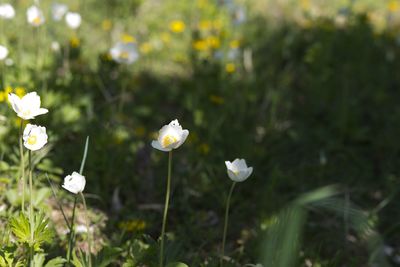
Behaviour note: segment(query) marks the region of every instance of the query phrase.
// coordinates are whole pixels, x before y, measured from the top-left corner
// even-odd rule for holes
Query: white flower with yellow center
[[[33,26],[37,27],[41,25],[45,22],[45,18],[41,9],[40,9],[36,6],[32,6],[27,9],[27,22]]]
[[[5,19],[11,19],[15,17],[15,11],[12,5],[6,3],[4,4],[0,4],[0,18]]]
[[[0,61],[1,61],[7,58],[9,52],[7,48],[4,46],[0,45]]]
[[[227,167],[227,171],[229,178],[235,182],[241,182],[246,180],[251,174],[253,170],[253,168],[251,167],[247,167],[246,161],[243,159],[236,159],[232,162],[228,161],[225,161],[226,167]]]
[[[58,21],[60,21],[63,17],[68,11],[68,6],[64,4],[57,3],[53,3],[52,6],[52,16],[53,20]]]
[[[168,152],[172,150],[177,148],[183,144],[187,138],[189,134],[189,131],[185,129],[182,129],[181,125],[179,124],[178,120],[174,120],[169,123],[169,124],[162,127],[159,131],[158,139],[157,140],[153,140],[151,144],[153,148],[157,149],[161,151]]]
[[[65,177],[64,180],[64,184],[61,186],[65,189],[70,192],[75,194],[82,193],[85,187],[86,183],[85,177],[80,174],[76,172],[73,172],[72,174]]]
[[[41,103],[40,96],[38,96],[36,92],[32,92],[27,94],[21,98],[16,95],[17,94],[9,93],[8,98],[8,99],[11,104],[13,109],[17,114],[17,116],[25,120],[28,120],[33,119],[37,116],[48,113],[48,110],[40,107]]]
[[[79,13],[69,12],[68,12],[65,17],[65,20],[69,28],[70,27],[72,29],[78,29],[81,24],[82,18],[81,20],[81,15]]]
[[[48,137],[46,133],[46,128],[44,127],[31,124],[27,124],[24,130],[23,135],[24,146],[28,149],[32,151],[35,151],[40,149],[47,143]]]
[[[135,44],[130,42],[126,43],[118,42],[115,46],[111,48],[109,52],[113,60],[119,63],[127,64],[131,64],[137,60],[139,55],[138,56],[137,48]]]

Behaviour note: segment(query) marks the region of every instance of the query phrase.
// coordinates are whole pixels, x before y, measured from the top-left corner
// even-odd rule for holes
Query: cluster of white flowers
[[[187,129],[183,129],[177,120],[172,120],[168,125],[164,125],[159,131],[157,140],[153,140],[151,144],[153,148],[165,152],[169,152],[180,147],[184,143],[190,133]],[[225,161],[226,166],[228,175],[231,180],[235,182],[243,182],[251,175],[253,171],[253,167],[248,167],[244,159],[235,159],[233,162]]]

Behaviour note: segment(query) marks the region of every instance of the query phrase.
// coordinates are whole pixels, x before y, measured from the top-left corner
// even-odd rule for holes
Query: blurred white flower
[[[68,6],[64,4],[57,3],[53,3],[52,6],[52,16],[53,20],[58,21],[60,21],[67,12],[68,10]]]
[[[11,5],[7,3],[3,4],[0,4],[0,18],[5,19],[11,19],[15,17],[15,11],[12,5]]]
[[[246,180],[251,174],[253,170],[253,168],[251,167],[247,167],[246,161],[243,159],[236,159],[232,162],[228,161],[225,161],[226,167],[227,167],[227,171],[229,178],[235,182],[241,182]]]
[[[38,96],[36,92],[32,92],[27,94],[21,98],[19,97],[15,94],[9,92],[8,99],[11,104],[13,109],[13,110],[18,114],[16,115],[25,120],[33,119],[37,116],[40,115],[45,114],[49,111],[48,110],[40,107],[41,103],[40,96]]]
[[[40,9],[36,6],[32,6],[27,9],[27,22],[33,26],[37,27],[41,25],[45,22],[45,18],[41,9]]]
[[[120,42],[110,49],[110,54],[113,60],[119,63],[130,64],[137,60],[138,58],[138,54],[136,45],[133,43],[124,43]]]
[[[9,52],[7,48],[4,46],[0,45],[0,61],[1,61],[7,58]]]
[[[55,52],[58,52],[60,49],[60,45],[57,41],[53,41],[51,44],[51,50]]]
[[[27,124],[23,133],[23,137],[24,145],[26,148],[32,151],[35,151],[40,149],[47,143],[48,137],[46,133],[46,128],[44,127],[31,124]]]
[[[182,129],[181,125],[179,124],[178,120],[172,120],[168,125],[164,125],[159,131],[159,135],[157,140],[153,140],[151,144],[153,148],[157,149],[161,151],[167,152],[177,148],[182,145],[185,141],[189,134],[189,131],[185,129]]]
[[[62,186],[63,188],[72,193],[77,194],[83,192],[86,182],[85,177],[80,174],[76,172],[73,172],[72,174],[65,177],[64,179],[64,183]]]
[[[70,27],[71,29],[75,29],[79,28],[82,18],[81,20],[81,15],[79,13],[69,12],[68,12],[65,17],[65,20],[69,28]]]

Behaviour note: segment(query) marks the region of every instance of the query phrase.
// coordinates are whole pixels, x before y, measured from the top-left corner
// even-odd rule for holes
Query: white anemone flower
[[[15,17],[15,11],[12,5],[7,3],[3,4],[0,4],[0,18],[5,19],[11,19]]]
[[[53,20],[58,21],[60,21],[63,17],[68,11],[68,6],[64,4],[57,3],[53,3],[52,6],[52,16]]]
[[[9,93],[8,98],[8,99],[11,104],[13,109],[17,114],[17,116],[25,120],[33,119],[37,116],[48,113],[48,110],[40,107],[41,103],[40,96],[38,96],[36,92],[32,92],[27,94],[21,98],[16,95],[17,94]]]
[[[229,178],[235,182],[240,182],[244,181],[251,175],[253,171],[253,167],[247,167],[246,161],[243,159],[236,159],[232,162],[228,161],[225,161],[226,167],[227,167],[227,171]]]
[[[79,13],[69,12],[68,12],[65,17],[65,20],[69,28],[70,27],[72,29],[78,29],[81,24],[82,18],[81,20],[81,15]]]
[[[44,127],[31,124],[27,124],[24,130],[23,135],[24,146],[28,149],[32,151],[35,151],[40,149],[47,143],[48,137],[46,133],[46,128]]]
[[[0,45],[0,61],[1,61],[7,58],[9,52],[7,48],[4,46]]]
[[[109,52],[113,60],[119,63],[130,64],[134,62],[138,59],[139,54],[138,54],[136,45],[133,43],[126,43],[118,42],[115,46],[111,48]]]
[[[184,143],[187,138],[190,132],[186,129],[182,129],[181,125],[179,124],[178,120],[172,120],[168,125],[164,125],[159,131],[159,135],[157,140],[153,140],[151,144],[153,148],[157,149],[161,151],[168,152],[179,147]]]
[[[61,186],[65,189],[70,192],[74,194],[77,194],[83,192],[84,189],[86,184],[86,180],[84,176],[76,172],[74,172],[70,175],[67,175],[64,179],[64,184]]]
[[[37,27],[41,25],[45,22],[45,18],[41,9],[40,9],[36,6],[33,5],[27,9],[27,22],[33,26]]]

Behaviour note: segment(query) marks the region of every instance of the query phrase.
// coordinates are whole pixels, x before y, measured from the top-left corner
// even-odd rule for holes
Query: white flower
[[[226,167],[227,167],[227,171],[229,178],[235,182],[241,182],[247,179],[251,174],[253,170],[253,168],[251,167],[247,167],[246,161],[243,159],[236,159],[232,162],[228,161],[225,161]]]
[[[137,60],[138,58],[138,54],[136,46],[134,43],[124,43],[120,42],[110,49],[110,54],[113,60],[119,63],[130,64]]]
[[[28,23],[36,27],[40,26],[41,25],[45,22],[45,18],[42,11],[36,6],[32,6],[27,9],[27,19]]]
[[[60,45],[57,41],[53,41],[51,44],[51,50],[55,52],[58,52],[60,49]]]
[[[12,5],[5,3],[7,4],[0,4],[0,18],[5,19],[11,19],[15,17],[15,11]]]
[[[80,26],[81,22],[81,15],[79,13],[69,12],[68,12],[65,17],[65,20],[68,26],[72,29],[76,29]]]
[[[57,3],[53,3],[52,6],[52,16],[53,20],[58,21],[60,21],[67,12],[68,10],[68,6],[64,4]]]
[[[0,45],[0,61],[1,61],[7,58],[9,52],[7,48],[4,46]]]
[[[63,188],[72,193],[77,194],[83,192],[86,182],[85,177],[80,174],[76,172],[73,172],[72,174],[65,177],[64,179],[64,183],[62,186]]]
[[[29,124],[27,124],[24,130],[23,135],[24,146],[28,149],[32,151],[35,151],[40,149],[47,143],[48,137],[46,133],[46,129],[45,127]]]
[[[172,120],[168,125],[164,125],[159,131],[159,135],[157,140],[153,140],[151,144],[153,148],[166,152],[170,151],[177,148],[182,145],[185,141],[189,134],[189,131],[185,129],[183,130],[178,121],[179,120]]]
[[[13,110],[18,114],[16,115],[25,120],[33,119],[37,116],[48,113],[48,110],[40,107],[41,103],[40,96],[38,96],[36,92],[32,92],[27,94],[21,98],[16,95],[17,94],[9,93],[8,98],[8,99],[11,104],[13,109]]]

